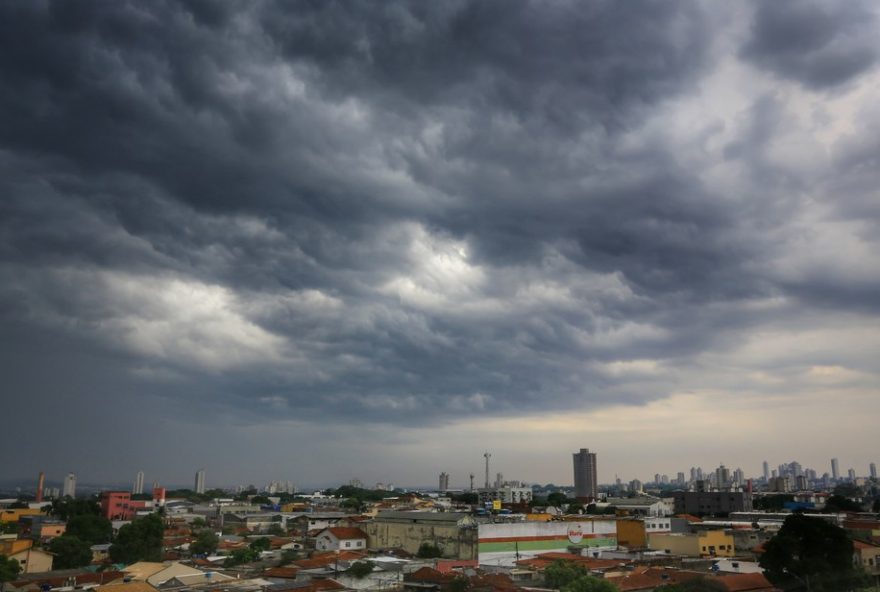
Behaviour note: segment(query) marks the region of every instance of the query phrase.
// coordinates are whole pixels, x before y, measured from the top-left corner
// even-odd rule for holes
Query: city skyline
[[[250,2],[138,3],[122,0],[112,3],[16,2],[0,4],[0,80],[0,366],[5,382],[4,407],[9,439],[28,445],[4,464],[5,476],[76,474],[80,482],[124,479],[127,489],[138,469],[151,481],[193,484],[193,469],[204,466],[211,485],[292,477],[299,483],[389,482],[431,485],[442,469],[455,487],[485,480],[482,451],[491,450],[492,474],[546,482],[571,480],[569,454],[587,444],[600,455],[599,482],[727,465],[757,475],[768,453],[818,468],[839,457],[841,474],[869,467],[880,406],[880,211],[877,198],[880,125],[880,5],[860,0],[795,2],[549,3],[533,0],[396,1],[368,4]]]
[[[824,473],[833,481],[844,482],[849,478],[848,472],[852,470],[857,478],[876,478],[876,463],[872,461],[863,468],[850,467],[845,470],[847,474],[832,479],[833,463],[837,458],[830,458],[826,465],[784,461],[773,469],[769,460],[762,461],[761,467],[753,472],[736,463],[728,465],[718,464],[690,465],[686,467],[674,467],[650,474],[626,475],[614,472],[613,468],[605,468],[605,473],[615,473],[609,478],[598,477],[597,486],[612,486],[619,480],[625,484],[635,480],[643,484],[655,484],[657,477],[665,476],[673,486],[680,477],[689,483],[700,479],[714,479],[719,469],[724,468],[729,478],[742,469],[740,485],[744,485],[746,480],[765,481],[771,476],[775,478],[780,473],[779,468],[785,466],[794,473],[804,474],[808,471],[815,471],[817,479],[821,480]],[[409,482],[402,482],[391,477],[371,480],[369,475],[353,475],[337,481],[296,481],[306,488],[322,487],[334,487],[358,480],[364,487],[372,487],[374,483],[397,483],[403,487],[414,487],[431,489],[432,480]],[[469,490],[472,472],[456,474],[450,471],[441,471],[433,474],[433,483],[443,482],[452,490]],[[576,489],[576,479],[571,479],[571,465],[569,465],[569,479],[549,480],[531,479],[512,465],[506,469],[515,481],[541,486],[548,483]],[[259,483],[267,482],[267,489],[274,487],[291,487],[292,481],[283,482],[261,479],[235,479],[204,488],[234,489],[248,484],[263,488]],[[185,489],[191,489],[184,481],[172,479],[168,480],[153,480],[154,485],[167,486],[171,485]],[[199,482],[204,483],[205,469],[199,469],[196,473],[193,490],[199,493]],[[574,454],[576,464],[578,455],[585,451],[595,459],[597,452],[582,449]],[[143,484],[144,472],[139,470],[134,485]],[[94,480],[91,484],[121,483],[112,479],[106,481]],[[27,476],[15,480],[25,485],[31,481]],[[480,455],[481,465],[485,466],[485,454],[493,455],[487,452]],[[40,470],[37,480],[46,474]],[[48,475],[46,482],[56,482]],[[497,478],[506,473],[497,472]],[[137,493],[133,487],[131,493]],[[599,467],[604,464],[596,462]],[[597,471],[598,475],[605,474]]]

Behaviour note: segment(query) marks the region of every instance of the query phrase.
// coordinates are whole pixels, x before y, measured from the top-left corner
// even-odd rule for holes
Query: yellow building
[[[18,522],[22,516],[35,516],[41,514],[41,510],[37,508],[9,508],[7,509],[0,510],[0,522]]]
[[[553,516],[547,513],[530,513],[525,515],[525,520],[527,521],[548,522],[552,520]]]
[[[29,548],[10,555],[9,558],[16,560],[21,566],[21,572],[26,574],[47,572],[52,570],[53,555],[47,552],[33,548]]]
[[[0,555],[10,556],[33,547],[33,540],[29,539],[17,539],[14,535],[10,535],[10,538],[0,539]]]
[[[644,520],[619,518],[616,520],[617,534],[617,542],[618,546],[633,549],[643,548],[647,546],[647,533]]]
[[[854,546],[854,553],[856,561],[860,564],[867,573],[874,575],[880,575],[880,546],[875,545],[858,540],[853,542]]]
[[[696,533],[656,533],[648,536],[648,545],[650,549],[664,551],[670,554],[692,557],[733,557],[735,553],[733,536],[721,530],[709,530]]]

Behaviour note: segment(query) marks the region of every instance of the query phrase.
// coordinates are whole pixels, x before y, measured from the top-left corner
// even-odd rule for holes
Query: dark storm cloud
[[[749,60],[783,78],[791,79],[818,90],[834,87],[853,79],[875,65],[878,57],[875,25],[877,8],[871,3],[859,2],[802,2],[785,0],[778,2],[757,2],[750,38],[742,49],[742,55]]]
[[[644,2],[546,3],[541,2],[230,3],[193,2],[28,2],[0,7],[0,150],[2,319],[89,356],[90,374],[76,377],[77,392],[110,401],[122,375],[131,377],[124,401],[162,402],[192,416],[229,414],[238,421],[331,417],[423,425],[469,414],[514,415],[656,399],[683,385],[681,374],[701,352],[726,347],[767,318],[750,310],[756,302],[784,297],[835,304],[874,293],[849,277],[834,285],[814,272],[780,277],[799,234],[788,225],[809,186],[832,192],[847,170],[852,190],[832,213],[842,218],[871,206],[870,140],[862,134],[844,140],[826,169],[791,171],[772,159],[777,139],[792,132],[785,102],[771,95],[756,97],[735,126],[711,125],[726,141],[718,163],[675,135],[685,124],[658,120],[658,112],[700,90],[719,59],[704,4]],[[861,31],[872,22],[857,5],[793,7],[790,23],[775,3],[760,4],[743,56],[759,66],[817,88],[836,85],[866,71],[874,60]],[[28,370],[46,363],[34,345],[17,362],[16,387],[51,401],[57,389],[28,379]],[[733,191],[705,173],[717,163],[738,169]],[[103,358],[114,380],[102,385],[96,378]]]

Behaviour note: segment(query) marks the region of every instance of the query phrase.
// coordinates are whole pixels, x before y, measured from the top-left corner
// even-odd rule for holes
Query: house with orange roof
[[[367,534],[359,528],[355,527],[332,527],[324,529],[316,536],[315,546],[318,551],[340,550],[361,550],[367,548]]]
[[[853,540],[854,554],[854,562],[862,567],[868,573],[874,575],[880,575],[880,546],[860,540]]]
[[[715,576],[712,580],[721,584],[725,587],[728,592],[778,592],[778,589],[770,583],[764,575],[760,573],[740,573]]]

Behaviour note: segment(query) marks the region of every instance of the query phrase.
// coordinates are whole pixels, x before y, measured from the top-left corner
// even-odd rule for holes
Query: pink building
[[[131,493],[124,491],[106,491],[101,493],[100,500],[101,510],[104,517],[110,520],[130,520],[134,518],[138,510],[142,510],[146,508],[146,502],[141,500],[131,500]]]

